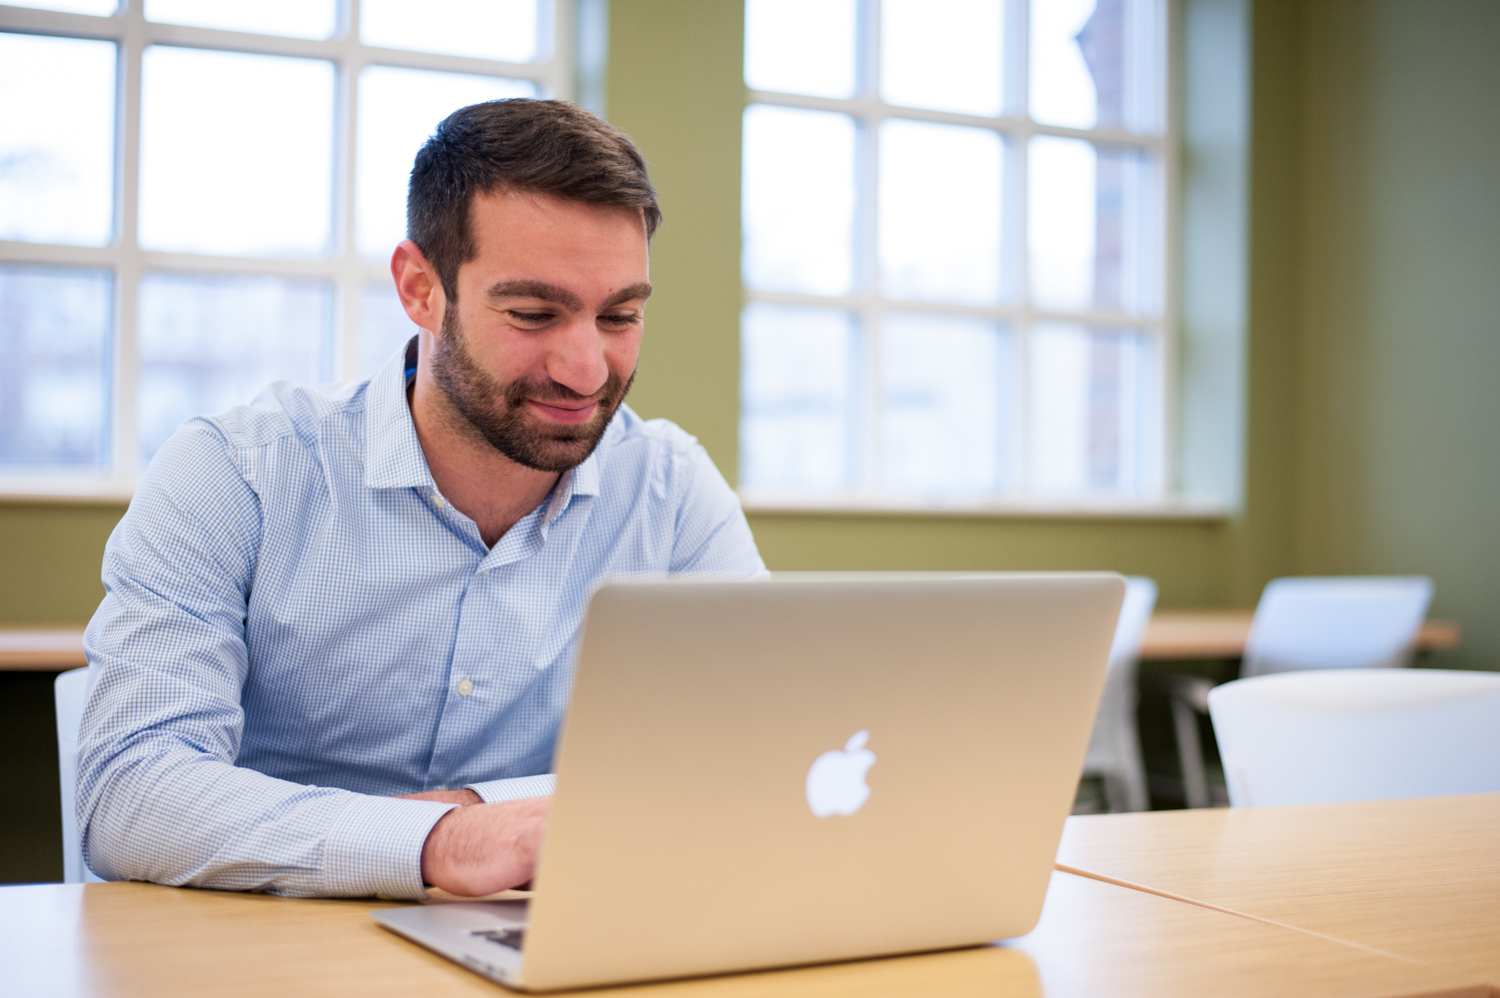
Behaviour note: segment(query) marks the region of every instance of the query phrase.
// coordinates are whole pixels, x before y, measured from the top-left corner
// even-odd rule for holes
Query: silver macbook
[[[756,582],[640,581],[605,584],[591,600],[580,648],[574,691],[556,757],[557,791],[530,901],[434,902],[373,912],[382,925],[504,984],[533,991],[812,963],[974,945],[1025,934],[1039,916],[1061,830],[1074,797],[1124,588],[1117,574],[1080,574],[784,576]]]

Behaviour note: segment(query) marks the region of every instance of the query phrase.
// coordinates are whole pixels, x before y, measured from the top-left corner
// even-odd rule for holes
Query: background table
[[[1154,614],[1145,635],[1141,658],[1155,660],[1236,658],[1242,655],[1253,615],[1252,611],[1161,611]],[[54,627],[50,628],[0,628],[0,671],[62,671],[87,665],[82,648],[83,627]],[[1461,638],[1460,626],[1453,621],[1429,620],[1424,623],[1416,643],[1417,651],[1445,650],[1457,646]]]
[[[1488,989],[1477,981],[1300,932],[1065,873],[1057,873],[1039,927],[1022,940],[1002,946],[596,991],[607,998],[752,998],[778,996],[986,995],[995,998],[1070,998],[1074,996],[1278,996],[1484,998]],[[172,996],[259,995],[294,998],[305,995],[501,996],[511,992],[378,927],[367,912],[388,902],[299,900],[133,884],[27,886],[0,888],[0,990],[26,996],[131,995]],[[892,916],[900,917],[900,888],[892,889]]]
[[[1500,793],[1450,797],[1298,806],[1123,814],[1069,819],[1058,858],[1061,867],[1316,933],[1487,981],[1500,994]]]
[[[1216,610],[1200,611],[1170,610],[1155,613],[1146,630],[1140,658],[1150,660],[1214,659],[1237,658],[1242,656],[1253,618],[1253,610]],[[1415,651],[1427,652],[1451,649],[1461,642],[1461,630],[1457,622],[1432,619],[1423,623],[1415,643]]]

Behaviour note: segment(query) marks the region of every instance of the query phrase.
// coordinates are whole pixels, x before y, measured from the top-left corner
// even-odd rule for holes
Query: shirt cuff
[[[465,788],[472,790],[481,797],[485,804],[527,798],[552,795],[555,791],[556,775],[551,773],[531,776],[490,781],[479,783],[467,784]]]
[[[421,873],[421,854],[428,834],[442,816],[459,805],[441,802],[355,795],[352,803],[343,810],[328,834],[325,844],[325,896],[362,897],[380,895],[398,899],[420,900],[427,897]]]

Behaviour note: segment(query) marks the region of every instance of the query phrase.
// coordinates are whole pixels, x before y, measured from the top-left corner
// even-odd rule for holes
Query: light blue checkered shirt
[[[102,578],[108,593],[85,634],[91,690],[81,729],[77,803],[87,864],[102,877],[303,895],[421,897],[420,851],[431,826],[453,805],[388,796],[469,785],[488,802],[551,792],[550,768],[587,598],[600,578],[637,573],[696,572],[745,577],[765,572],[735,495],[697,442],[668,421],[644,421],[622,406],[593,456],[561,478],[549,498],[488,549],[473,522],[441,497],[427,467],[406,405],[403,350],[368,383],[313,387],[277,382],[250,406],[187,422],[160,451],[106,549]]]

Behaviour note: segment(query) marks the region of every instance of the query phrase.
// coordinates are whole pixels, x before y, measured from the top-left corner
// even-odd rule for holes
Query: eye
[[[601,323],[614,328],[626,328],[639,322],[640,318],[639,313],[621,313],[603,314],[598,317]]]
[[[514,325],[524,328],[537,328],[553,320],[553,313],[545,311],[507,310],[507,314]]]

